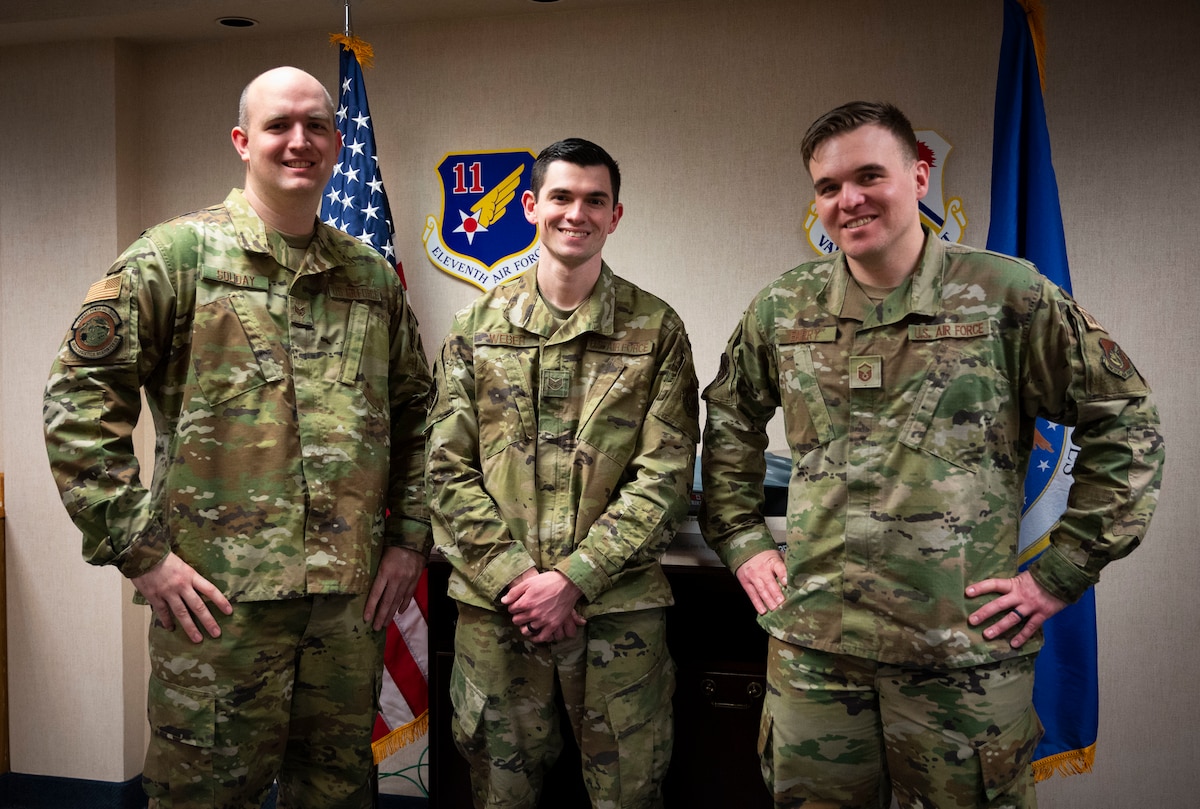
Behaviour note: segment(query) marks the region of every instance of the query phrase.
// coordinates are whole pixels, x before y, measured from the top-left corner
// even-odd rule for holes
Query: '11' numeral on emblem
[[[473,162],[469,167],[471,178],[471,184],[470,188],[466,187],[465,182],[466,165],[460,162],[453,166],[453,170],[456,182],[455,186],[452,193],[456,194],[477,193],[482,193],[484,189],[481,183],[481,162]]]

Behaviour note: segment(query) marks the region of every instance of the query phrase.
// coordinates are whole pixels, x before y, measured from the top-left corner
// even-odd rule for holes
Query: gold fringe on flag
[[[1032,763],[1033,774],[1036,782],[1041,782],[1057,774],[1065,776],[1087,773],[1092,771],[1094,764],[1096,745],[1094,744],[1080,750],[1073,750],[1040,759]]]
[[[363,39],[353,35],[330,33],[330,44],[338,44],[353,52],[363,70],[373,67],[374,52],[373,47]]]
[[[1025,9],[1029,27],[1034,46],[1035,52],[1043,94],[1045,94],[1045,43],[1044,22],[1045,10],[1040,0],[1019,0],[1020,5]]]
[[[392,730],[382,738],[372,743],[372,750],[376,766],[396,752],[426,735],[428,731],[429,720],[428,709],[413,720]]]

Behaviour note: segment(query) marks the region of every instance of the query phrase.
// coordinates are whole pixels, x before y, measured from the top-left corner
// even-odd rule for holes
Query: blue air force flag
[[[1004,21],[995,104],[991,212],[987,248],[1031,260],[1046,277],[1069,292],[1071,288],[1064,231],[1042,95],[1040,70],[1026,8],[1016,0],[1004,0]],[[1098,728],[1097,650],[1094,595],[1091,589],[1079,600],[1043,624],[1044,645],[1036,662],[1033,702],[1046,732],[1034,755],[1034,775],[1039,781],[1057,772],[1069,774],[1091,769]],[[1069,429],[1038,419],[1026,477],[1020,541],[1023,564],[1045,549],[1048,535],[1064,511],[1071,484],[1070,472],[1075,452]]]
[[[520,197],[530,186],[532,169],[536,156],[530,150],[517,151],[446,154],[437,169],[442,188],[442,216],[427,215],[423,238],[429,260],[439,269],[486,290],[525,271],[536,263],[538,255],[536,227],[525,218]]]

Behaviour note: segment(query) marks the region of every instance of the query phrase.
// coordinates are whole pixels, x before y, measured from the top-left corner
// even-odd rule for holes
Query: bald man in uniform
[[[89,291],[54,363],[44,399],[45,430],[52,469],[70,515],[82,532],[85,560],[118,568],[152,609],[148,710],[152,733],[142,779],[152,807],[260,807],[277,779],[280,807],[362,808],[373,806],[371,733],[377,706],[385,624],[410,599],[431,544],[423,487],[424,424],[430,377],[415,321],[396,274],[375,250],[317,221],[316,210],[341,148],[331,97],[314,76],[283,66],[256,77],[243,92],[231,142],[245,166],[245,189],[231,191],[224,203],[154,226],[133,243]],[[153,483],[143,488],[131,436],[140,412],[143,391],[157,436]]]

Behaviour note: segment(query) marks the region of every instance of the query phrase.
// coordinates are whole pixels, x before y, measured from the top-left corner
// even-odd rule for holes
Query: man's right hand
[[[780,606],[784,600],[782,589],[787,583],[786,565],[781,554],[775,549],[756,554],[738,568],[735,575],[752,602],[758,614],[762,615]]]
[[[149,603],[162,626],[169,631],[174,629],[177,622],[192,642],[199,643],[204,638],[196,624],[197,620],[213,639],[220,635],[220,628],[205,602],[205,597],[228,616],[232,611],[232,605],[216,586],[197,573],[195,569],[171,551],[160,563],[143,575],[131,579],[134,586]]]

